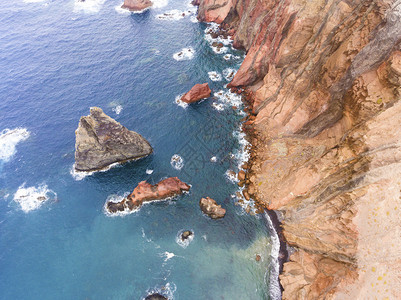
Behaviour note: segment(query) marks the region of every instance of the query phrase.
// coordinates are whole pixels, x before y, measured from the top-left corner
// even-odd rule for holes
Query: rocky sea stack
[[[100,108],[92,107],[90,110],[90,115],[81,117],[76,133],[75,156],[75,171],[94,171],[103,169],[112,164],[118,162],[123,162],[144,157],[152,153],[153,150],[150,144],[139,134],[126,128],[116,121],[105,114]]]
[[[203,213],[209,216],[210,218],[215,219],[219,219],[224,217],[226,212],[226,210],[219,205],[217,203],[215,200],[209,197],[205,197],[207,198],[201,198],[200,202],[199,203],[201,209]]]
[[[122,6],[121,7],[125,9],[127,9],[131,11],[141,11],[148,8],[152,6],[154,4],[149,0],[124,0],[124,2]]]
[[[211,89],[209,87],[208,83],[203,83],[205,84],[197,84],[191,88],[191,90],[186,93],[180,100],[186,103],[193,103],[205,98],[209,97],[211,93]]]

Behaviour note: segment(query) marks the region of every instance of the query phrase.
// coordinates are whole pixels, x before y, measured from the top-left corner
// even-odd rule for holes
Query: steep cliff
[[[401,218],[398,213],[401,206],[401,54],[401,0],[395,0],[221,0],[202,0],[199,7],[199,20],[221,22],[221,28],[234,36],[234,46],[244,48],[247,52],[246,58],[230,84],[231,87],[246,86],[251,99],[252,115],[247,123],[253,126],[251,166],[247,175],[250,183],[246,189],[262,207],[279,211],[282,216],[283,233],[287,243],[295,248],[280,277],[284,290],[282,299],[396,299],[401,291]]]

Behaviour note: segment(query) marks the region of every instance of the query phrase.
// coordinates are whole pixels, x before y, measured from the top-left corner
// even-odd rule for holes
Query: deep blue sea
[[[119,9],[122,0],[88,0],[84,2],[45,0],[0,1],[0,299],[142,299],[152,292],[158,292],[172,299],[277,299],[276,234],[269,229],[270,221],[263,215],[254,216],[245,212],[246,206],[236,205],[238,185],[226,175],[228,170],[238,171],[238,166],[247,155],[243,150],[246,143],[239,131],[242,112],[231,107],[240,105],[240,99],[223,88],[229,82],[232,71],[240,66],[245,54],[235,50],[225,41],[221,53],[216,53],[211,46],[212,39],[204,33],[214,25],[195,22],[196,9],[183,0],[157,0],[153,8],[140,14],[132,14]],[[87,176],[73,174],[75,133],[80,117],[88,114],[91,106],[101,107],[104,112],[128,128],[142,134],[154,147],[152,156]],[[123,197],[143,180],[153,183],[174,175],[192,185],[190,193],[162,202],[146,204],[137,212],[123,216],[108,216],[103,209],[107,199]],[[175,99],[190,89],[194,84],[208,82],[216,96],[184,108]],[[225,219],[212,220],[203,215],[198,206],[200,197],[210,196],[228,210]],[[188,229],[194,231],[194,239],[187,245],[178,244],[177,237],[181,231]],[[255,259],[257,254],[263,258],[258,263]],[[159,15],[173,10],[168,16]]]

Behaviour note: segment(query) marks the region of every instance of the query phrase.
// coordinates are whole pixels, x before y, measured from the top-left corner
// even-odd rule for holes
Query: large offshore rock
[[[121,212],[127,210],[133,211],[132,210],[140,208],[144,202],[148,202],[156,200],[161,200],[176,196],[181,194],[186,191],[189,191],[190,186],[176,177],[171,177],[165,179],[154,185],[152,185],[145,181],[140,182],[131,194],[119,202],[108,202],[106,206],[108,211],[111,213]]]
[[[144,157],[152,153],[153,150],[150,144],[138,133],[129,130],[113,119],[108,116],[99,107],[92,107],[90,110],[90,115],[81,117],[76,134],[75,157],[75,170],[80,171],[95,171],[105,168],[111,164],[118,162],[123,162]]]
[[[191,90],[186,93],[180,100],[186,103],[193,103],[205,98],[209,97],[211,93],[211,89],[209,88],[208,83],[205,83],[201,84],[197,84],[191,88]]]
[[[205,197],[207,198],[201,198],[199,204],[202,211],[204,213],[213,219],[219,219],[224,217],[226,212],[226,210],[219,205],[217,203],[215,200],[209,197]]]
[[[154,4],[149,0],[124,0],[124,2],[122,6],[121,7],[125,9],[127,9],[131,11],[141,11],[148,8],[152,6]]]

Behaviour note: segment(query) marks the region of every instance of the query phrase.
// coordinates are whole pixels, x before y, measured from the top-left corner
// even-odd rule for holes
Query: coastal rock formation
[[[138,208],[142,206],[142,203],[157,200],[161,200],[181,194],[185,191],[189,191],[190,187],[189,185],[183,182],[176,177],[171,177],[165,179],[154,185],[149,184],[145,181],[140,182],[133,192],[121,201],[119,202],[108,202],[106,205],[107,210],[111,213],[121,212],[126,210],[131,211]]]
[[[207,215],[213,219],[217,219],[222,218],[225,216],[226,210],[216,203],[216,201],[209,197],[205,197],[207,198],[202,198],[199,203],[201,209],[203,213]]]
[[[124,2],[122,6],[121,7],[125,9],[127,9],[131,11],[141,11],[148,8],[152,6],[154,4],[149,0],[124,0]]]
[[[168,300],[168,298],[158,293],[154,293],[154,294],[149,295],[144,299],[147,300]]]
[[[76,133],[75,156],[75,170],[80,171],[93,171],[100,170],[116,162],[123,162],[144,157],[152,153],[153,150],[150,144],[139,134],[129,130],[116,121],[105,114],[100,108],[92,107],[90,110],[90,115],[81,117]]]
[[[205,98],[209,97],[211,93],[211,89],[209,88],[208,83],[203,83],[205,84],[197,84],[191,88],[191,90],[184,95],[180,100],[186,103],[193,103]]]
[[[193,232],[188,230],[186,231],[184,231],[181,235],[181,240],[184,241],[188,239],[189,237],[193,235]]]
[[[282,218],[283,236],[295,250],[280,277],[284,290],[282,299],[397,299],[400,293],[401,246],[399,209],[401,205],[401,131],[397,129],[401,126],[401,0],[358,0],[354,1],[326,0],[299,1],[295,0],[235,0],[219,4],[210,0],[201,0],[198,17],[204,21],[219,21],[224,30],[234,32],[234,46],[248,51],[245,59],[229,86],[247,88],[246,93],[251,102],[252,152],[247,175],[249,179],[248,190],[253,190],[253,197],[261,207],[277,210]]]

